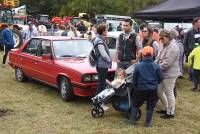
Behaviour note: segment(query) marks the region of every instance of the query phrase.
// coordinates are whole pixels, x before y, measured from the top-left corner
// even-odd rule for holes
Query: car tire
[[[65,77],[61,77],[59,81],[59,87],[62,99],[66,101],[72,101],[74,98],[74,96],[71,84],[69,80]]]
[[[19,30],[15,29],[12,30],[13,34],[14,41],[15,43],[14,48],[19,48],[23,43],[23,38],[22,34]]]
[[[27,75],[26,77],[22,69],[20,68],[16,68],[15,70],[15,74],[16,80],[20,82],[24,82],[28,80],[28,79]]]

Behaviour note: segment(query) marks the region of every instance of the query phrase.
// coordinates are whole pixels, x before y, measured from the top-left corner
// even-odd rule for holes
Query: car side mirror
[[[42,57],[43,60],[51,60],[52,59],[52,55],[50,54],[43,54]]]

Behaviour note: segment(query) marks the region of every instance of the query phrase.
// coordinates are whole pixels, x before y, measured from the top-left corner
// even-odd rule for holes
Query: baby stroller
[[[133,98],[132,98],[134,94],[134,90],[131,85],[132,85],[133,77],[134,77],[133,74],[135,67],[135,63],[125,70],[127,75],[127,76],[124,83],[117,89],[113,88],[112,85],[108,85],[109,90],[105,90],[108,91],[102,95],[100,94],[99,94],[92,98],[93,107],[91,111],[91,114],[94,118],[103,117],[104,113],[104,111],[101,105],[110,99],[112,105],[115,110],[120,111],[126,114],[127,117],[129,117],[132,103]],[[137,116],[137,120],[139,120],[141,116],[141,111],[140,109]]]

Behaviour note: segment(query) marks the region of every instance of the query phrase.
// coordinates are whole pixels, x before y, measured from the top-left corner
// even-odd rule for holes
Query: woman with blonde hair
[[[158,96],[163,106],[163,110],[157,112],[165,115],[163,116],[160,117],[166,119],[170,118],[174,118],[175,110],[175,100],[174,89],[173,91],[176,82],[177,76],[178,78],[181,74],[179,67],[179,57],[180,51],[176,41],[174,40],[172,35],[170,31],[166,30],[162,30],[160,33],[160,38],[161,44],[158,53],[157,58],[157,62],[160,66],[164,76],[164,79],[160,84],[158,88]]]

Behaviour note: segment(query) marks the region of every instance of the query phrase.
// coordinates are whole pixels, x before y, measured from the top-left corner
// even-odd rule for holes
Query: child
[[[119,67],[116,71],[116,79],[111,82],[111,84],[107,79],[106,82],[110,85],[112,85],[110,86],[116,89],[119,88],[122,84],[123,83],[124,83],[126,77],[126,73],[124,69],[120,68]]]
[[[147,106],[146,121],[145,126],[147,127],[151,127],[151,122],[154,108],[158,100],[157,93],[158,84],[163,80],[163,76],[160,69],[159,65],[154,63],[152,58],[153,56],[154,51],[152,47],[148,46],[147,46],[143,48],[142,55],[143,57],[142,62],[138,63],[135,67],[134,73],[133,84],[133,85],[135,89],[133,104],[131,110],[131,114],[129,119],[127,122],[127,123],[135,125],[136,121],[136,119],[139,107],[145,102],[143,101],[147,101]]]
[[[120,68],[116,70],[116,79],[115,79],[111,82],[110,83],[107,79],[106,82],[106,83],[112,87],[113,88],[109,88],[104,90],[94,97],[91,99],[94,100],[99,98],[100,99],[110,96],[111,96],[115,93],[115,89],[116,90],[125,82],[126,74],[125,70],[121,68]],[[109,108],[103,104],[102,103],[102,107],[105,111],[106,110]]]
[[[198,39],[199,44],[198,45],[190,54],[188,58],[188,62],[191,67],[191,69],[192,67],[194,71],[193,76],[194,88],[191,90],[196,91],[200,91],[200,87],[198,87],[198,85],[200,82],[200,39]]]

